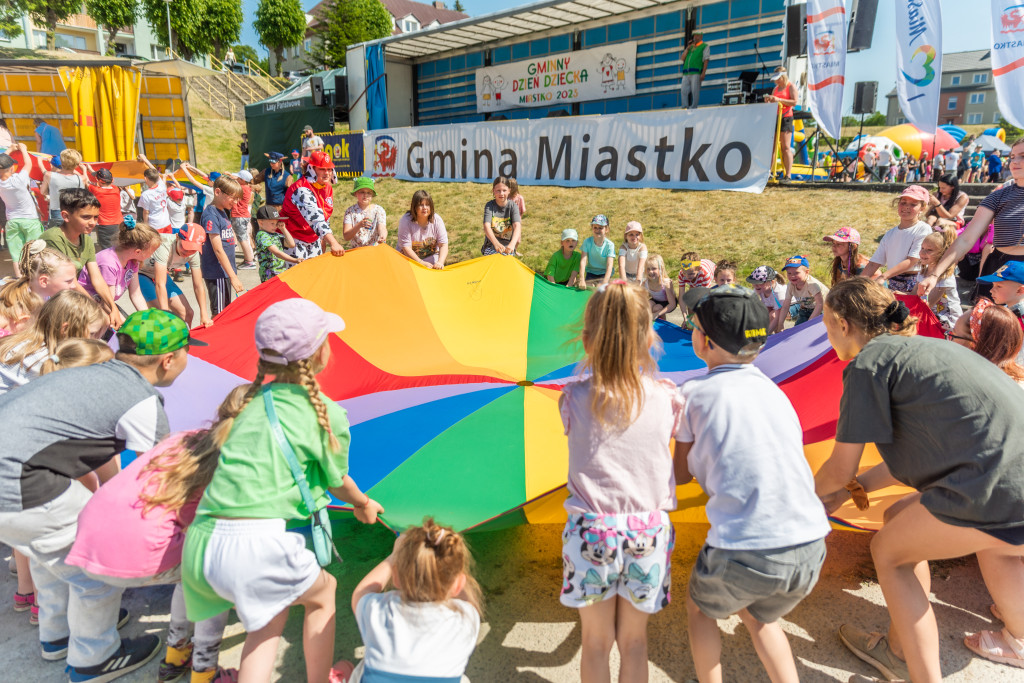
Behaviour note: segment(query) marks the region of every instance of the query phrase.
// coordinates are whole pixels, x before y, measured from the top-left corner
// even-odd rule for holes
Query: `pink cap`
[[[930,194],[927,189],[919,185],[910,185],[904,189],[900,196],[903,197],[907,197],[924,203],[928,203]]]
[[[258,318],[255,328],[255,342],[260,358],[271,363],[283,365],[309,358],[317,351],[331,333],[341,332],[346,328],[341,316],[323,311],[319,306],[311,301],[299,298],[291,298],[271,304]]]
[[[859,231],[851,227],[840,227],[834,234],[825,236],[822,240],[829,242],[847,243],[860,244],[861,240]]]
[[[627,223],[625,233],[636,232],[643,234],[643,229],[641,224],[637,221],[631,221]]]

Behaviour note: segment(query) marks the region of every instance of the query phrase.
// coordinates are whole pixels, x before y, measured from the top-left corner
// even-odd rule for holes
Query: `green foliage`
[[[305,36],[306,26],[305,14],[299,0],[260,0],[253,26],[259,36],[261,44],[274,52],[278,66],[283,60],[283,49],[302,43]]]
[[[258,54],[255,48],[248,45],[239,44],[231,46],[236,58],[236,62],[240,64],[245,64],[248,59],[258,64]],[[216,54],[217,58],[222,60],[227,51],[227,47],[225,47],[222,52]]]
[[[864,126],[882,126],[886,125],[887,115],[877,111],[864,119]]]
[[[85,11],[107,33],[106,44],[106,54],[112,56],[115,52],[114,40],[118,31],[122,28],[134,25],[140,14],[141,10],[136,0],[85,0]]]
[[[307,62],[310,67],[339,68],[346,65],[346,46],[389,36],[392,30],[391,17],[379,0],[329,0],[323,5],[314,29],[315,35],[311,57]]]
[[[35,24],[45,28],[46,36],[46,49],[55,50],[55,32],[57,24],[65,22],[73,16],[81,11],[81,0],[15,0],[14,5],[15,9],[20,8],[29,14]]]
[[[239,39],[243,16],[240,0],[175,0],[169,4],[174,50],[186,60],[198,55],[216,54]],[[170,45],[167,33],[167,4],[162,0],[141,0],[144,16],[161,44]]]
[[[1005,130],[1006,140],[1008,144],[1024,136],[1024,130],[1021,129],[1014,126],[1001,116],[999,116],[997,125]]]
[[[841,123],[842,127],[855,127],[860,125],[860,117],[848,116],[842,116]]]
[[[465,8],[462,4],[461,0],[455,0],[454,6],[453,7],[454,11],[463,12],[465,12]]]
[[[0,32],[9,38],[14,38],[20,36],[23,31],[20,19],[23,11],[16,6],[6,5],[0,5]]]

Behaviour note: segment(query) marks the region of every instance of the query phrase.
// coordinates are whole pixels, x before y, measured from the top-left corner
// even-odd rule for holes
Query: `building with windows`
[[[762,75],[758,87],[771,85],[766,75],[782,63],[785,0],[621,0],[593,3],[576,0],[545,0],[405,35],[396,35],[349,48],[361,51],[379,43],[384,50],[389,126],[440,124],[482,121],[493,115],[477,112],[476,69],[534,58],[557,57],[574,51],[636,41],[636,94],[575,103],[516,108],[500,112],[507,119],[538,118],[555,115],[598,114],[644,111],[680,107],[681,51],[694,31],[701,30],[711,51],[707,73],[700,95],[700,105],[721,105],[727,82],[737,79],[742,71],[754,71]],[[350,99],[367,87],[359,74],[348,74]]]
[[[447,9],[442,1],[436,0],[431,4],[422,3],[409,0],[380,0],[391,16],[393,35],[401,35],[439,26],[468,18],[464,13]],[[306,36],[302,44],[285,48],[280,71],[274,71],[276,56],[271,50],[269,58],[273,73],[292,72],[305,72],[311,69],[309,62],[316,35],[319,11],[327,0],[322,0],[306,14],[307,27]]]
[[[991,68],[990,49],[943,54],[943,68],[938,119],[939,125],[983,125],[990,126],[998,124],[1000,116]],[[896,125],[907,122],[899,104],[897,93],[894,88],[887,96],[887,125]]]

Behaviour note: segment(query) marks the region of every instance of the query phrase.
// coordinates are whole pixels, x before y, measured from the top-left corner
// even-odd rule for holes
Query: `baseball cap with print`
[[[805,267],[809,268],[809,261],[805,256],[799,255],[795,255],[786,260],[782,270],[790,268]]]
[[[1002,281],[1007,281],[1024,284],[1024,262],[1018,261],[1009,261],[997,269],[993,274],[976,278],[980,282],[992,283]]]
[[[607,218],[604,214],[598,214],[591,220],[591,225],[597,225],[605,227],[609,226],[609,222]]]
[[[150,356],[170,353],[190,345],[205,346],[209,344],[190,338],[188,327],[182,319],[170,313],[157,309],[148,309],[131,314],[117,332],[120,352],[143,356]]]
[[[769,317],[767,309],[754,292],[746,288],[734,285],[723,285],[709,290],[695,302],[687,301],[687,305],[695,315],[703,332],[713,343],[734,354],[744,350],[750,350],[758,348],[766,342]]]
[[[181,248],[187,252],[198,252],[202,247],[206,240],[206,233],[202,226],[195,223],[187,223],[178,230],[177,234],[181,242]]]

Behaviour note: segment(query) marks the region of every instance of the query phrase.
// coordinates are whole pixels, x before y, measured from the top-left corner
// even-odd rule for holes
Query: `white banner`
[[[991,63],[1000,113],[1012,125],[1019,128],[1024,126],[1024,99],[1021,95],[1024,90],[1024,5],[1012,0],[991,0],[992,18],[992,40]]]
[[[761,192],[767,181],[771,162],[777,107],[774,103],[753,105],[592,116],[535,119],[387,129],[365,133],[366,167],[374,177],[394,177],[405,180],[489,182],[498,175],[514,177],[523,185],[545,185],[634,188],[645,187]]]
[[[808,93],[811,110],[819,126],[829,137],[839,138],[841,131],[842,108],[845,83],[845,67],[847,47],[846,11],[845,0],[808,0],[807,11],[808,73]]]
[[[900,106],[908,121],[924,132],[934,134],[937,126],[942,67],[942,42],[940,0],[895,0],[895,19],[898,65],[900,72],[897,77],[897,88]]]
[[[636,42],[625,42],[592,49],[576,51],[488,67],[476,70],[477,112],[494,112],[521,107],[548,106],[631,95],[635,94]]]

